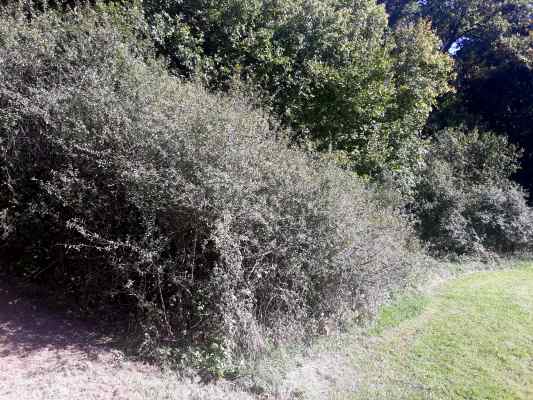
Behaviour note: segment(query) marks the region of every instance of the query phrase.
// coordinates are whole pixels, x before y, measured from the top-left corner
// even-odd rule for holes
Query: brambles
[[[252,354],[263,349],[267,343],[294,339],[313,330],[323,312],[342,324],[356,308],[372,309],[389,288],[403,285],[418,259],[418,247],[407,222],[398,211],[376,204],[373,193],[356,177],[317,157],[287,148],[285,141],[275,139],[267,117],[250,107],[246,99],[209,94],[201,85],[172,78],[152,57],[150,46],[140,47],[135,37],[106,12],[85,9],[62,14],[51,12],[35,15],[31,20],[2,14],[0,63],[3,73],[0,83],[0,112],[3,258],[10,258],[12,271],[32,277],[74,300],[88,312],[112,319],[124,318],[135,322],[141,338],[140,351],[155,356],[158,345],[191,343],[205,346],[210,357],[233,358],[243,351]]]

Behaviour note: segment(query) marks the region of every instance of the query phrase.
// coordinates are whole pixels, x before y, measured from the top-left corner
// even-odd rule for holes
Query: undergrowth
[[[62,14],[49,11],[30,15],[15,8],[2,11],[0,18],[0,156],[0,222],[2,269],[41,284],[99,319],[127,320],[136,339],[137,351],[144,356],[206,368],[213,376],[236,370],[242,360],[279,344],[316,334],[324,322],[340,327],[357,315],[371,315],[390,290],[403,286],[424,258],[408,221],[399,210],[385,204],[357,177],[336,167],[331,161],[286,146],[285,133],[273,126],[273,121],[244,97],[214,95],[197,83],[180,81],[166,72],[165,65],[154,58],[152,48],[134,36],[143,29],[125,29],[137,20],[135,15],[110,14],[99,9],[79,9]]]

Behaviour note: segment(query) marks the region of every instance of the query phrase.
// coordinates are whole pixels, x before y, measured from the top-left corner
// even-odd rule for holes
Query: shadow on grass
[[[0,357],[16,356],[22,358],[43,350],[68,350],[85,353],[89,356],[105,350],[111,350],[115,341],[103,334],[91,324],[72,317],[64,312],[52,311],[43,301],[29,297],[11,285],[0,282]]]

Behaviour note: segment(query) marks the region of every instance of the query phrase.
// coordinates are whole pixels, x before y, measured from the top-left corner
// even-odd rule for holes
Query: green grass
[[[383,309],[370,333],[378,336],[371,339],[375,349],[363,358],[354,356],[354,363],[364,363],[356,394],[338,394],[336,398],[351,399],[404,399],[489,400],[533,399],[533,268],[529,267],[517,270],[475,273],[448,283],[433,297],[407,297],[394,304]]]
[[[392,304],[383,307],[375,322],[374,326],[370,329],[370,334],[375,335],[380,335],[387,329],[399,326],[404,321],[412,319],[420,315],[424,309],[429,303],[429,298],[426,296],[420,296],[410,295],[402,298]]]

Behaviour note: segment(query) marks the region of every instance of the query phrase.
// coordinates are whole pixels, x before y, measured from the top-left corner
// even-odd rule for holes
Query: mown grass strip
[[[376,353],[371,355],[357,394],[339,397],[358,399],[398,399],[495,400],[524,400],[533,398],[533,267],[518,270],[480,273],[470,275],[449,283],[434,297],[407,297],[394,304],[383,309],[371,333],[381,335],[378,341]]]

